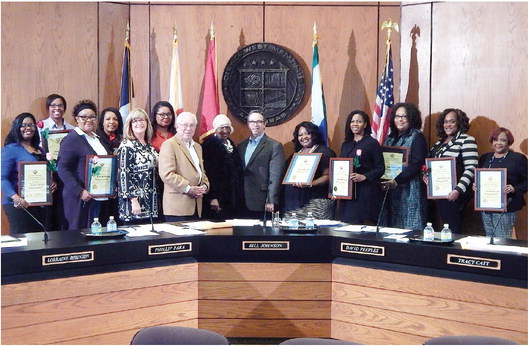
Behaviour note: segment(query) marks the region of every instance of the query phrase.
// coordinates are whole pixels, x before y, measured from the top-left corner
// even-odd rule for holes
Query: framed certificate
[[[322,155],[321,153],[295,153],[293,156],[282,183],[285,184],[291,184],[298,183],[307,184],[307,185],[311,184]]]
[[[475,182],[476,186],[475,197],[475,205],[474,209],[480,211],[490,211],[501,212],[507,209],[505,186],[507,181],[507,172],[506,168],[475,168]]]
[[[52,172],[47,170],[47,161],[33,161],[31,162],[19,162],[18,167],[18,194],[31,206],[52,205],[52,196],[50,188],[52,181]]]
[[[117,161],[117,157],[113,155],[103,155],[99,156],[93,155],[86,155],[86,170],[85,174],[86,190],[95,197],[115,197],[115,185]]]
[[[446,157],[444,158],[426,158],[425,162],[428,172],[430,172],[429,177],[429,182],[427,190],[427,199],[447,199],[449,193],[455,189],[457,180],[456,177],[456,162],[454,157]]]
[[[330,158],[330,166],[329,164],[330,171],[329,198],[344,199],[352,199],[353,195],[353,184],[349,176],[353,173],[353,158]]]
[[[408,165],[409,155],[409,148],[404,147],[386,146],[382,147],[383,152],[383,156],[385,164],[385,171],[381,179],[384,180],[388,180],[395,179],[403,170]]]
[[[69,130],[56,130],[48,132],[48,138],[42,137],[42,145],[45,150],[53,155],[53,158],[57,160],[61,142],[66,135],[71,131]]]

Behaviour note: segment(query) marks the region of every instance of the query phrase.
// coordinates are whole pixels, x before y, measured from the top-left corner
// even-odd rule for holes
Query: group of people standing
[[[510,237],[517,213],[525,204],[523,195],[527,190],[527,160],[525,155],[513,152],[510,147],[514,140],[510,130],[503,128],[495,129],[490,136],[493,152],[484,154],[479,161],[476,140],[468,134],[469,118],[459,109],[446,109],[437,117],[436,128],[439,139],[429,151],[422,131],[422,117],[417,107],[410,103],[397,103],[390,114],[390,132],[383,145],[409,149],[408,163],[394,179],[380,180],[385,170],[382,146],[372,137],[370,119],[365,112],[357,110],[350,113],[346,121],[344,142],[338,155],[325,144],[318,127],[310,122],[302,122],[294,128],[292,142],[297,153],[321,153],[321,158],[311,184],[282,185],[283,176],[292,158],[285,159],[282,144],[265,135],[266,119],[260,109],[249,112],[247,123],[251,136],[237,145],[230,138],[234,131],[230,118],[220,113],[213,121],[214,133],[200,145],[193,140],[198,120],[193,113],[186,112],[176,115],[170,102],[162,101],[155,104],[150,115],[139,107],[131,111],[124,122],[118,109],[106,107],[98,117],[96,105],[91,100],[82,100],[73,107],[73,114],[78,126],[69,125],[63,118],[67,102],[61,95],[53,94],[46,99],[49,118],[38,122],[31,113],[22,113],[16,117],[2,151],[2,203],[9,220],[11,234],[42,230],[25,211],[46,222],[48,229],[87,229],[95,216],[104,224],[110,216],[116,215],[119,223],[129,224],[144,223],[149,219],[171,222],[198,219],[224,220],[240,217],[261,219],[264,212],[282,211],[286,216],[294,212],[301,218],[311,211],[316,219],[338,219],[351,224],[376,223],[381,214],[381,225],[410,229],[423,229],[428,218],[426,190],[429,179],[423,169],[426,158],[455,157],[457,184],[446,199],[434,200],[441,218],[456,233],[460,234],[464,210],[473,193],[474,168],[507,168],[506,193],[509,199],[507,210],[499,219],[495,212],[481,212],[486,233],[496,232],[498,237]],[[40,143],[40,138],[45,130],[71,130],[61,142],[56,175],[50,187],[55,201],[51,207],[30,206],[18,193],[18,162],[50,160]],[[116,198],[95,198],[86,190],[86,155],[117,155]],[[351,158],[355,167],[350,177],[354,191],[352,199],[341,201],[336,215],[336,200],[328,197],[330,157]],[[380,209],[385,194],[385,207]]]

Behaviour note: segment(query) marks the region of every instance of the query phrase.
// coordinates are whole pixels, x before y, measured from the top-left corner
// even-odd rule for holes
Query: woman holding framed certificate
[[[316,153],[320,153],[321,157],[314,173],[311,183],[297,183],[284,185],[284,212],[296,212],[298,217],[303,218],[307,217],[307,212],[311,211],[316,219],[334,219],[335,201],[328,198],[329,172],[329,159],[336,156],[335,152],[326,146],[318,126],[310,122],[304,121],[297,125],[293,133],[293,141],[295,153],[303,153],[307,154]],[[290,167],[293,155],[286,162],[286,167]]]
[[[490,211],[482,211],[481,214],[483,223],[487,237],[492,235],[502,238],[511,238],[512,234],[512,230],[515,224],[517,213],[525,204],[524,195],[528,189],[527,174],[527,159],[525,155],[511,151],[510,146],[514,143],[514,138],[510,130],[501,127],[492,131],[489,137],[490,142],[494,151],[485,154],[480,157],[478,167],[488,169],[498,169],[502,168],[506,169],[506,183],[503,191],[499,191],[498,199],[506,194],[506,209],[504,212]],[[478,195],[479,191],[479,184],[474,187]]]
[[[44,150],[39,145],[39,134],[38,136],[35,117],[29,113],[21,113],[14,120],[10,131],[5,140],[5,145],[2,149],[1,156],[1,183],[3,195],[2,198],[2,206],[8,218],[10,226],[10,234],[14,235],[22,233],[44,231],[22,208],[27,209],[35,218],[44,224],[46,214],[43,206],[30,206],[30,203],[19,194],[19,185],[25,183],[18,180],[21,175],[19,171],[20,163],[25,163],[41,161],[46,161]],[[33,178],[42,190],[48,189],[50,190],[42,192],[49,196],[56,188],[56,184],[52,181],[49,187]]]
[[[379,213],[380,203],[380,191],[379,187],[380,177],[383,175],[385,168],[382,149],[378,141],[371,136],[371,128],[369,116],[364,112],[359,110],[355,110],[349,114],[346,121],[345,132],[345,140],[342,145],[339,157],[344,158],[352,158],[354,161],[354,171],[350,176],[350,180],[354,183],[352,199],[343,199],[341,206],[341,211],[340,220],[350,224],[362,224],[369,219],[376,222]]]
[[[384,142],[384,146],[405,148],[409,149],[408,159],[403,158],[402,168],[400,173],[381,183],[384,189],[389,188],[386,207],[383,213],[383,224],[393,227],[416,230],[423,230],[427,220],[427,209],[426,192],[421,177],[421,170],[428,152],[426,140],[421,131],[422,123],[421,113],[415,105],[410,103],[397,103],[392,109],[390,120],[390,133]]]
[[[469,120],[465,112],[459,109],[449,108],[443,111],[439,116],[436,123],[436,128],[437,134],[440,140],[436,142],[429,152],[428,158],[455,158],[455,172],[456,176],[451,179],[456,181],[456,186],[448,193],[446,198],[435,199],[438,210],[444,224],[446,222],[454,233],[461,233],[461,226],[463,219],[463,215],[466,204],[472,196],[470,187],[474,178],[474,172],[478,162],[478,157],[477,144],[474,137],[466,133],[470,129]],[[430,189],[429,184],[438,184],[440,182],[430,181],[428,176],[424,175],[424,181]],[[438,189],[445,189],[445,186],[437,186]]]
[[[126,224],[134,224],[141,223],[150,218],[157,218],[159,214],[158,203],[158,192],[156,184],[157,178],[158,155],[151,143],[153,135],[153,128],[149,120],[147,113],[142,109],[136,108],[130,112],[125,122],[124,133],[124,138],[118,150],[118,202],[119,218]]]
[[[101,210],[107,211],[107,208],[101,208],[101,202],[109,200],[105,197],[96,199],[89,191],[86,180],[87,174],[87,156],[107,155],[111,154],[102,143],[99,137],[95,132],[97,128],[97,109],[95,104],[89,100],[82,100],[76,104],[73,110],[73,115],[77,122],[77,126],[62,140],[59,152],[58,169],[59,176],[63,183],[62,192],[66,225],[66,230],[77,230],[89,227],[94,217],[99,217],[101,222],[105,225],[106,221],[99,214]]]

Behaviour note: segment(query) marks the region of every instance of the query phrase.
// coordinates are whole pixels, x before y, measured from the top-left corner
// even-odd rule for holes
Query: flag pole
[[[313,37],[312,48],[316,46],[318,44],[319,36],[317,30],[317,26],[315,21],[314,20],[313,31]]]
[[[211,22],[210,31],[210,41],[213,40],[215,40],[214,62],[215,68],[215,72],[214,70],[215,76],[215,85],[217,91],[218,89],[218,77],[217,65],[218,67],[217,61],[217,57],[216,50],[217,52],[216,45],[216,39],[215,35],[213,22]],[[216,100],[217,102],[219,101],[217,100]]]
[[[382,23],[380,31],[387,29],[386,51],[385,60],[385,70],[388,69],[388,65],[389,53],[391,47],[392,35],[392,29],[399,33],[399,27],[398,23],[394,22],[390,19],[388,20],[387,20]]]
[[[128,49],[128,69],[129,83],[128,88],[129,96],[129,100],[133,100],[133,84],[131,72],[131,57],[130,36],[130,22],[131,21],[127,20],[127,23],[125,35],[125,49]],[[129,112],[132,111],[132,102],[130,102],[129,107]]]

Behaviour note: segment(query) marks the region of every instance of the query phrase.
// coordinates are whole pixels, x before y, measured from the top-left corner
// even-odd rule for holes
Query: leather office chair
[[[360,345],[360,344],[349,341],[335,339],[325,338],[293,338],[280,343],[280,345]]]
[[[131,345],[229,345],[228,340],[222,335],[208,330],[188,327],[166,326],[155,326],[142,329],[136,333],[131,342]]]
[[[445,336],[435,337],[428,340],[423,345],[517,345],[517,343],[510,340],[505,339],[497,337],[486,336],[466,335],[461,335],[457,336]]]

